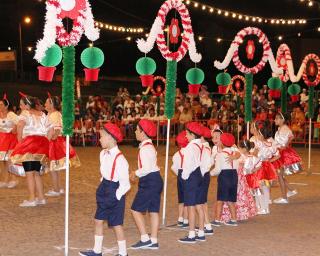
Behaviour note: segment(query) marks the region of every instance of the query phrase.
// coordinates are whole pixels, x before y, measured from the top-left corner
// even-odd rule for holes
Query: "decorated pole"
[[[268,61],[270,65],[272,70],[276,74],[281,74],[282,70],[277,65],[271,48],[270,43],[266,35],[259,28],[251,27],[247,27],[238,32],[236,36],[232,42],[223,62],[214,61],[214,65],[217,69],[222,70],[226,69],[232,60],[237,69],[241,72],[245,74],[246,81],[245,92],[245,120],[247,123],[247,138],[249,138],[249,123],[252,119],[252,93],[253,75],[261,71],[265,66]],[[256,36],[261,44],[262,44],[263,50],[262,56],[258,64],[252,67],[245,66],[241,60],[238,52],[239,46],[243,44],[245,38],[252,35]],[[253,60],[255,53],[255,48],[254,41],[250,39],[251,40],[247,40],[246,54],[247,60]]]
[[[59,0],[46,0],[46,21],[44,29],[44,35],[42,39],[38,41],[34,58],[45,67],[39,67],[39,80],[52,81],[54,69],[53,66],[59,64],[55,61],[50,61],[56,58],[56,53],[50,51],[58,52],[55,44],[56,40],[63,49],[63,66],[62,89],[62,109],[63,135],[66,136],[66,175],[65,208],[65,246],[64,255],[68,256],[69,252],[69,193],[70,147],[70,137],[73,133],[74,115],[75,60],[75,47],[79,42],[84,32],[89,41],[96,41],[99,37],[99,29],[94,27],[94,21],[90,5],[88,0],[61,1]],[[68,18],[73,20],[73,26],[69,34],[65,28],[61,19]],[[96,56],[91,54],[88,64],[95,63]],[[42,76],[44,71],[51,71],[49,75]],[[97,68],[95,65],[88,68]],[[48,57],[50,52],[50,57]]]
[[[137,45],[139,50],[146,55],[148,53],[152,50],[156,41],[159,50],[167,62],[166,75],[166,79],[165,110],[165,114],[168,120],[167,137],[165,170],[163,208],[162,224],[165,224],[166,210],[167,183],[168,171],[169,142],[170,128],[170,120],[174,115],[175,92],[176,88],[177,64],[186,54],[189,50],[190,59],[195,63],[201,62],[202,55],[197,53],[189,12],[182,0],[167,0],[162,5],[159,10],[148,37],[146,40],[142,39],[137,40]],[[181,43],[176,52],[171,52],[166,42],[166,38],[163,30],[165,26],[166,17],[170,10],[174,9],[180,14],[183,31],[183,35],[179,33],[180,31],[177,19],[173,20],[170,27],[170,43],[178,42],[177,37],[181,36],[182,39]]]

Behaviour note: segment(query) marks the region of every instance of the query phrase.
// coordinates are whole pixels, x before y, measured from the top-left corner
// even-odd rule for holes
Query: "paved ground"
[[[215,229],[215,235],[208,238],[207,242],[194,245],[181,245],[176,240],[187,233],[178,229],[162,228],[159,239],[161,247],[159,251],[129,251],[129,255],[170,255],[175,256],[182,255],[187,256],[191,255],[260,256],[290,256],[301,255],[312,256],[320,255],[320,200],[320,153],[320,149],[313,150],[312,161],[312,170],[316,174],[308,175],[304,173],[290,177],[290,182],[298,189],[299,194],[291,200],[289,205],[271,205],[271,215],[257,217],[236,227],[223,227]],[[37,256],[56,256],[63,255],[64,233],[64,198],[50,198],[47,205],[31,209],[19,208],[18,204],[26,197],[26,185],[24,179],[20,179],[20,185],[15,190],[0,189],[0,256],[32,255]],[[70,256],[77,255],[79,250],[89,248],[93,245],[93,217],[95,210],[95,190],[99,181],[98,160],[99,148],[78,148],[77,151],[82,162],[82,167],[77,170],[73,170],[71,174],[70,237]],[[133,188],[128,195],[125,228],[127,239],[129,245],[138,240],[139,236],[129,211],[130,205],[137,188],[137,184],[133,184]],[[170,171],[168,190],[168,202],[167,225],[173,224],[176,220],[176,195],[175,178]],[[106,229],[104,244],[105,250],[104,255],[116,255],[116,243],[112,231]],[[136,165],[136,159],[137,149],[126,145],[122,150],[127,157],[133,171]],[[216,179],[212,178],[209,200],[210,198],[210,207],[214,201],[216,185]],[[162,145],[159,149],[159,162],[163,172],[165,149]],[[297,149],[306,163],[307,160],[307,149]],[[272,198],[279,196],[279,188],[275,186],[272,190]],[[50,182],[48,174],[45,178],[45,188],[50,188]]]

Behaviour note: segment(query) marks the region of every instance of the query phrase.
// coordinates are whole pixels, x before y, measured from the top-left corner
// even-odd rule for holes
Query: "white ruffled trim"
[[[139,39],[135,42],[137,42],[138,49],[142,52],[146,54],[150,52],[153,48],[158,35],[162,33],[162,22],[161,18],[157,17],[154,22],[150,31],[149,36],[147,39],[148,40],[140,39]]]
[[[238,45],[236,43],[232,43],[227,53],[223,62],[220,62],[216,60],[214,61],[214,65],[218,70],[222,70],[226,69],[229,65],[231,61],[233,58],[234,54],[238,49]]]
[[[91,41],[96,41],[100,36],[100,29],[95,27],[94,24],[94,20],[92,12],[91,6],[88,0],[86,0],[86,10],[84,14],[84,15],[86,18],[85,22],[84,23],[84,28],[86,37]]]
[[[191,34],[189,38],[190,42],[189,47],[189,54],[190,58],[194,63],[198,63],[202,60],[202,56],[201,54],[197,52],[196,46],[194,38],[194,34]]]

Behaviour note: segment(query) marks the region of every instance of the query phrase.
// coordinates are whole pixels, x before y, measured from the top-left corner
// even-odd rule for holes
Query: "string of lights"
[[[298,24],[302,25],[307,23],[307,21],[316,20],[320,20],[320,18],[311,18],[307,19],[303,18],[295,18],[291,19],[283,18],[271,18],[258,16],[254,16],[241,13],[234,11],[227,10],[219,8],[191,0],[185,0],[185,4],[194,8],[210,14],[213,14],[227,18],[247,22],[262,23],[274,25],[294,25]],[[313,3],[315,1],[309,1]]]
[[[95,26],[101,28],[99,29],[104,29],[115,32],[127,33],[131,33],[136,34],[143,33],[145,29],[141,27],[129,27],[121,25],[121,26],[111,24],[97,21],[96,23],[95,21]]]
[[[320,8],[320,2],[319,1],[309,0],[299,0],[299,2],[303,3],[307,3],[305,4],[309,7],[319,6]]]

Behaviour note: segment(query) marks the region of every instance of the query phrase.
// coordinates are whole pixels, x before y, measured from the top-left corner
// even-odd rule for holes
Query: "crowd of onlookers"
[[[144,94],[131,95],[127,89],[120,87],[116,95],[110,97],[96,96],[85,97],[77,101],[75,105],[74,143],[79,144],[86,143],[93,144],[98,143],[98,132],[103,123],[111,121],[120,126],[127,140],[134,139],[134,132],[135,126],[141,118],[146,118],[154,121],[158,123],[159,131],[159,138],[164,140],[167,130],[167,120],[165,114],[165,96],[143,95]],[[212,126],[218,124],[222,130],[230,132],[237,136],[242,136],[246,133],[244,100],[243,97],[232,94],[221,95],[209,93],[206,87],[202,86],[198,96],[194,96],[181,93],[180,89],[176,88],[175,114],[171,121],[171,136],[175,135],[184,128],[185,124],[193,120],[201,121],[207,125]],[[254,120],[269,120],[273,122],[275,115],[280,108],[280,99],[273,99],[268,93],[268,87],[265,85],[260,89],[254,84],[252,95],[252,115]],[[291,113],[291,127],[297,139],[305,139],[306,135],[308,104],[308,99],[307,90],[303,89],[300,95],[300,101],[295,103],[290,103],[290,99],[288,96],[288,112]],[[313,129],[313,139],[319,139],[319,128],[315,122]],[[315,117],[313,121],[320,122],[320,115],[317,107]],[[19,113],[19,108],[13,107],[14,112]]]

